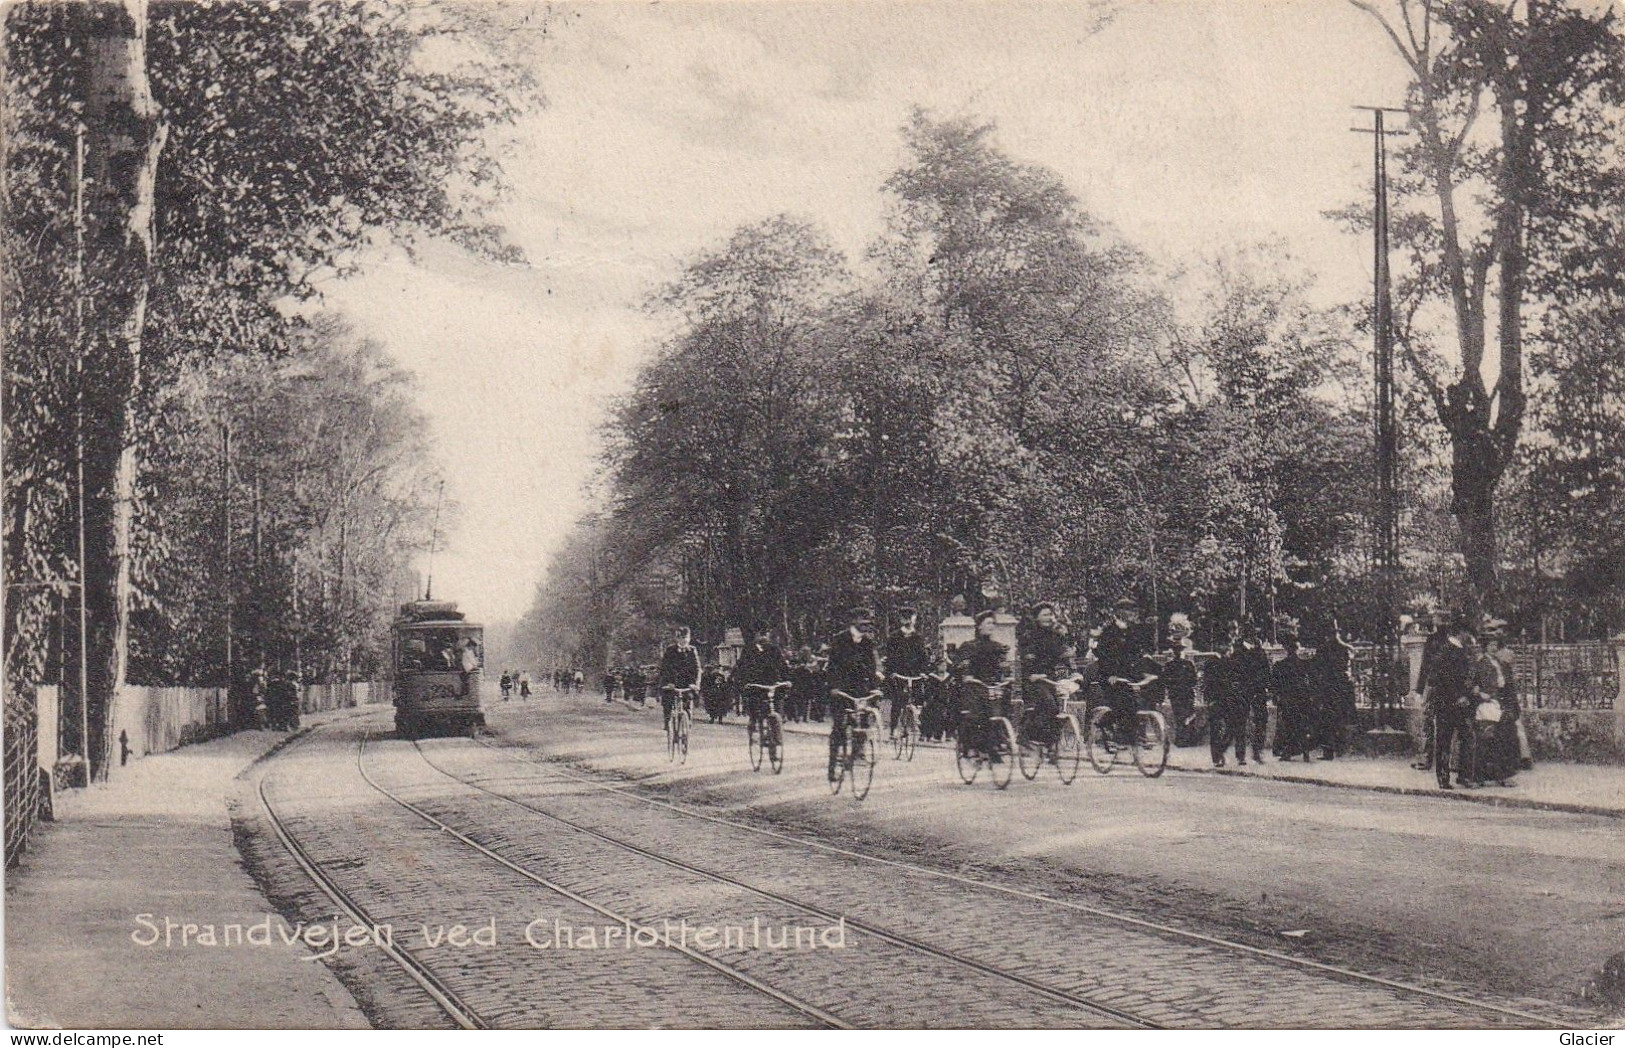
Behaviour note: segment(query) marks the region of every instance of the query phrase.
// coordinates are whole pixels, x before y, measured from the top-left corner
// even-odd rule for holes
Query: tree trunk
[[[127,660],[131,530],[137,468],[132,412],[141,377],[141,355],[154,246],[154,184],[166,132],[150,90],[146,67],[146,5],[144,0],[88,3],[82,13],[85,39],[88,321],[82,350],[87,360],[85,463],[86,595],[90,622],[88,710],[92,775],[105,772],[114,697],[124,681]]]
[[[1460,548],[1463,554],[1469,587],[1466,611],[1476,619],[1496,599],[1498,546],[1493,509],[1497,477],[1471,464],[1462,464],[1454,471],[1452,508],[1460,529]]]

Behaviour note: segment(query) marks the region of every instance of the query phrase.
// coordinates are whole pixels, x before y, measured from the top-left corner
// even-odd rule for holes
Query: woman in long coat
[[[1338,633],[1334,624],[1329,640],[1317,650],[1315,677],[1320,685],[1321,693],[1319,725],[1317,735],[1323,758],[1329,760],[1347,751],[1347,733],[1357,718],[1354,683],[1351,674],[1352,649]]]
[[[1512,651],[1504,645],[1505,621],[1490,618],[1482,628],[1482,650],[1473,668],[1472,683],[1476,698],[1493,699],[1499,704],[1501,715],[1499,722],[1475,723],[1479,746],[1478,781],[1480,785],[1493,781],[1502,786],[1511,786],[1511,780],[1521,766],[1521,755],[1518,737],[1518,722],[1521,713],[1512,661]]]

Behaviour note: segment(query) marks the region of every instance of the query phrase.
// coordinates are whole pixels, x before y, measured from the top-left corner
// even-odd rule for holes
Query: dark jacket
[[[1035,626],[1023,636],[1021,654],[1022,670],[1024,676],[1037,674],[1055,678],[1072,672],[1068,654],[1069,639],[1057,630]]]
[[[695,687],[700,683],[701,665],[698,649],[692,646],[681,648],[675,644],[666,648],[661,657],[658,685],[662,688],[669,686],[681,689]]]
[[[1244,639],[1237,642],[1227,659],[1229,666],[1227,672],[1229,688],[1234,689],[1238,701],[1248,705],[1262,704],[1268,701],[1272,673],[1269,656],[1258,642],[1252,639]]]
[[[830,641],[826,671],[828,687],[832,690],[840,690],[855,698],[860,698],[873,690],[877,682],[878,661],[874,640],[866,635],[855,640],[849,628],[839,633]]]
[[[978,634],[974,639],[958,647],[954,654],[955,666],[962,674],[977,678],[985,684],[992,685],[1003,679],[1003,669],[1009,654],[1008,646]]]
[[[1096,649],[1098,679],[1103,686],[1108,686],[1113,676],[1132,681],[1139,681],[1147,675],[1158,676],[1160,668],[1148,658],[1150,647],[1148,630],[1135,627],[1122,627],[1114,621],[1103,626]]]
[[[917,629],[908,635],[899,630],[892,633],[887,642],[885,658],[886,673],[912,677],[922,676],[930,670],[930,662],[925,640]]]
[[[1461,714],[1467,707],[1470,701],[1471,658],[1464,645],[1447,642],[1440,645],[1438,653],[1429,671],[1429,685],[1432,690],[1434,707],[1440,717]]]
[[[790,669],[780,649],[771,643],[759,648],[753,645],[746,648],[734,670],[733,679],[741,688],[749,684],[772,685],[790,681]]]

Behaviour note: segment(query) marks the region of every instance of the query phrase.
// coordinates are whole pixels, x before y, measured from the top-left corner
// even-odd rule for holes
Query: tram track
[[[569,819],[445,770],[414,742],[426,765],[459,784],[544,818],[553,823],[630,853],[756,896],[829,922],[843,920],[847,926],[881,941],[916,954],[941,960],[1015,985],[1042,996],[1136,1028],[1161,1029],[1160,1024],[1126,1010],[1043,983],[1016,972],[939,947],[846,914],[837,913],[739,879],[633,843]]]
[[[517,747],[474,740],[479,746],[543,770],[571,782],[684,817],[756,835],[804,849],[1000,895],[1100,919],[1159,936],[1264,961],[1279,967],[1316,974],[1346,983],[1377,987],[1418,1000],[1432,1001],[1492,1016],[1503,1026],[1509,1018],[1525,1026],[1553,1029],[1575,1024],[1588,1025],[1588,1020],[1539,1013],[1525,1008],[1472,998],[1464,995],[1297,956],[1100,907],[905,860],[878,855],[779,830],[762,827],[702,811],[670,801],[650,797],[628,784],[606,783],[559,766],[559,762],[536,759]],[[550,813],[538,813],[559,819]]]
[[[641,926],[641,922],[594,901],[505,857],[381,784],[368,773],[365,763],[368,735],[364,732],[356,752],[357,769],[369,786],[381,795],[439,830],[446,836],[544,889],[590,910],[616,924],[630,928]],[[777,988],[767,984],[734,967],[681,943],[672,943],[667,936],[660,944],[664,948],[695,962],[754,992],[777,1001],[823,1026],[838,1029],[851,1029],[849,1025],[831,1013]]]
[[[361,927],[374,927],[379,923],[340,887],[334,878],[317,863],[293,835],[271,801],[267,791],[268,775],[261,775],[256,784],[256,792],[267,820],[276,838],[303,873],[354,924]],[[475,1030],[490,1028],[490,1023],[440,980],[430,968],[411,951],[388,940],[380,940],[375,943],[434,1003],[449,1019],[462,1029]],[[320,729],[316,727],[295,743],[302,743]],[[283,752],[292,749],[291,745],[283,748]]]

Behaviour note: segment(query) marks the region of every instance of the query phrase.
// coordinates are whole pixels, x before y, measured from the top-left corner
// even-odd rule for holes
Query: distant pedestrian
[[[1306,651],[1300,643],[1296,621],[1290,620],[1277,628],[1277,635],[1285,650],[1285,656],[1271,668],[1270,689],[1276,705],[1277,723],[1273,750],[1276,757],[1288,761],[1300,754],[1306,762],[1310,761],[1316,726],[1317,686],[1312,664],[1313,649]]]
[[[1503,787],[1510,786],[1521,765],[1518,729],[1522,717],[1510,649],[1504,645],[1506,622],[1490,617],[1481,628],[1482,650],[1473,669],[1473,688],[1479,704],[1475,711],[1475,730],[1479,733],[1477,781],[1482,785],[1492,781]]]
[[[511,675],[508,671],[504,671],[499,682],[500,691],[504,702],[510,701],[513,688],[513,679]]]
[[[1453,747],[1460,743],[1457,785],[1472,786],[1476,776],[1470,735],[1474,705],[1470,689],[1473,654],[1469,649],[1470,632],[1464,617],[1458,613],[1446,629],[1445,639],[1431,668],[1428,686],[1432,693],[1435,722],[1433,766],[1440,789],[1452,789],[1450,778]]]
[[[1432,674],[1442,649],[1447,644],[1450,633],[1451,612],[1442,605],[1435,604],[1428,609],[1433,628],[1424,641],[1415,692],[1421,698],[1424,734],[1422,758],[1412,766],[1420,770],[1430,770],[1433,766],[1437,723],[1436,706],[1431,688]]]
[[[1220,656],[1209,663],[1204,672],[1203,682],[1209,720],[1208,724],[1211,760],[1215,767],[1226,766],[1226,750],[1233,745],[1237,766],[1247,766],[1247,732],[1249,708],[1248,700],[1242,686],[1239,653],[1241,649],[1240,624],[1232,624],[1230,642]]]
[[[1256,627],[1249,619],[1242,619],[1238,625],[1237,639],[1233,647],[1230,686],[1236,690],[1235,701],[1243,706],[1250,716],[1250,732],[1246,735],[1253,762],[1260,763],[1264,760],[1263,748],[1268,740],[1271,666],[1269,655],[1264,649]]]
[[[1334,619],[1329,635],[1317,649],[1314,675],[1319,684],[1320,705],[1317,735],[1323,758],[1329,760],[1347,752],[1349,734],[1357,719],[1355,691],[1351,670],[1353,648],[1341,637]]]
[[[521,673],[519,685],[519,696],[521,700],[528,700],[531,696],[531,684],[528,673]]]

